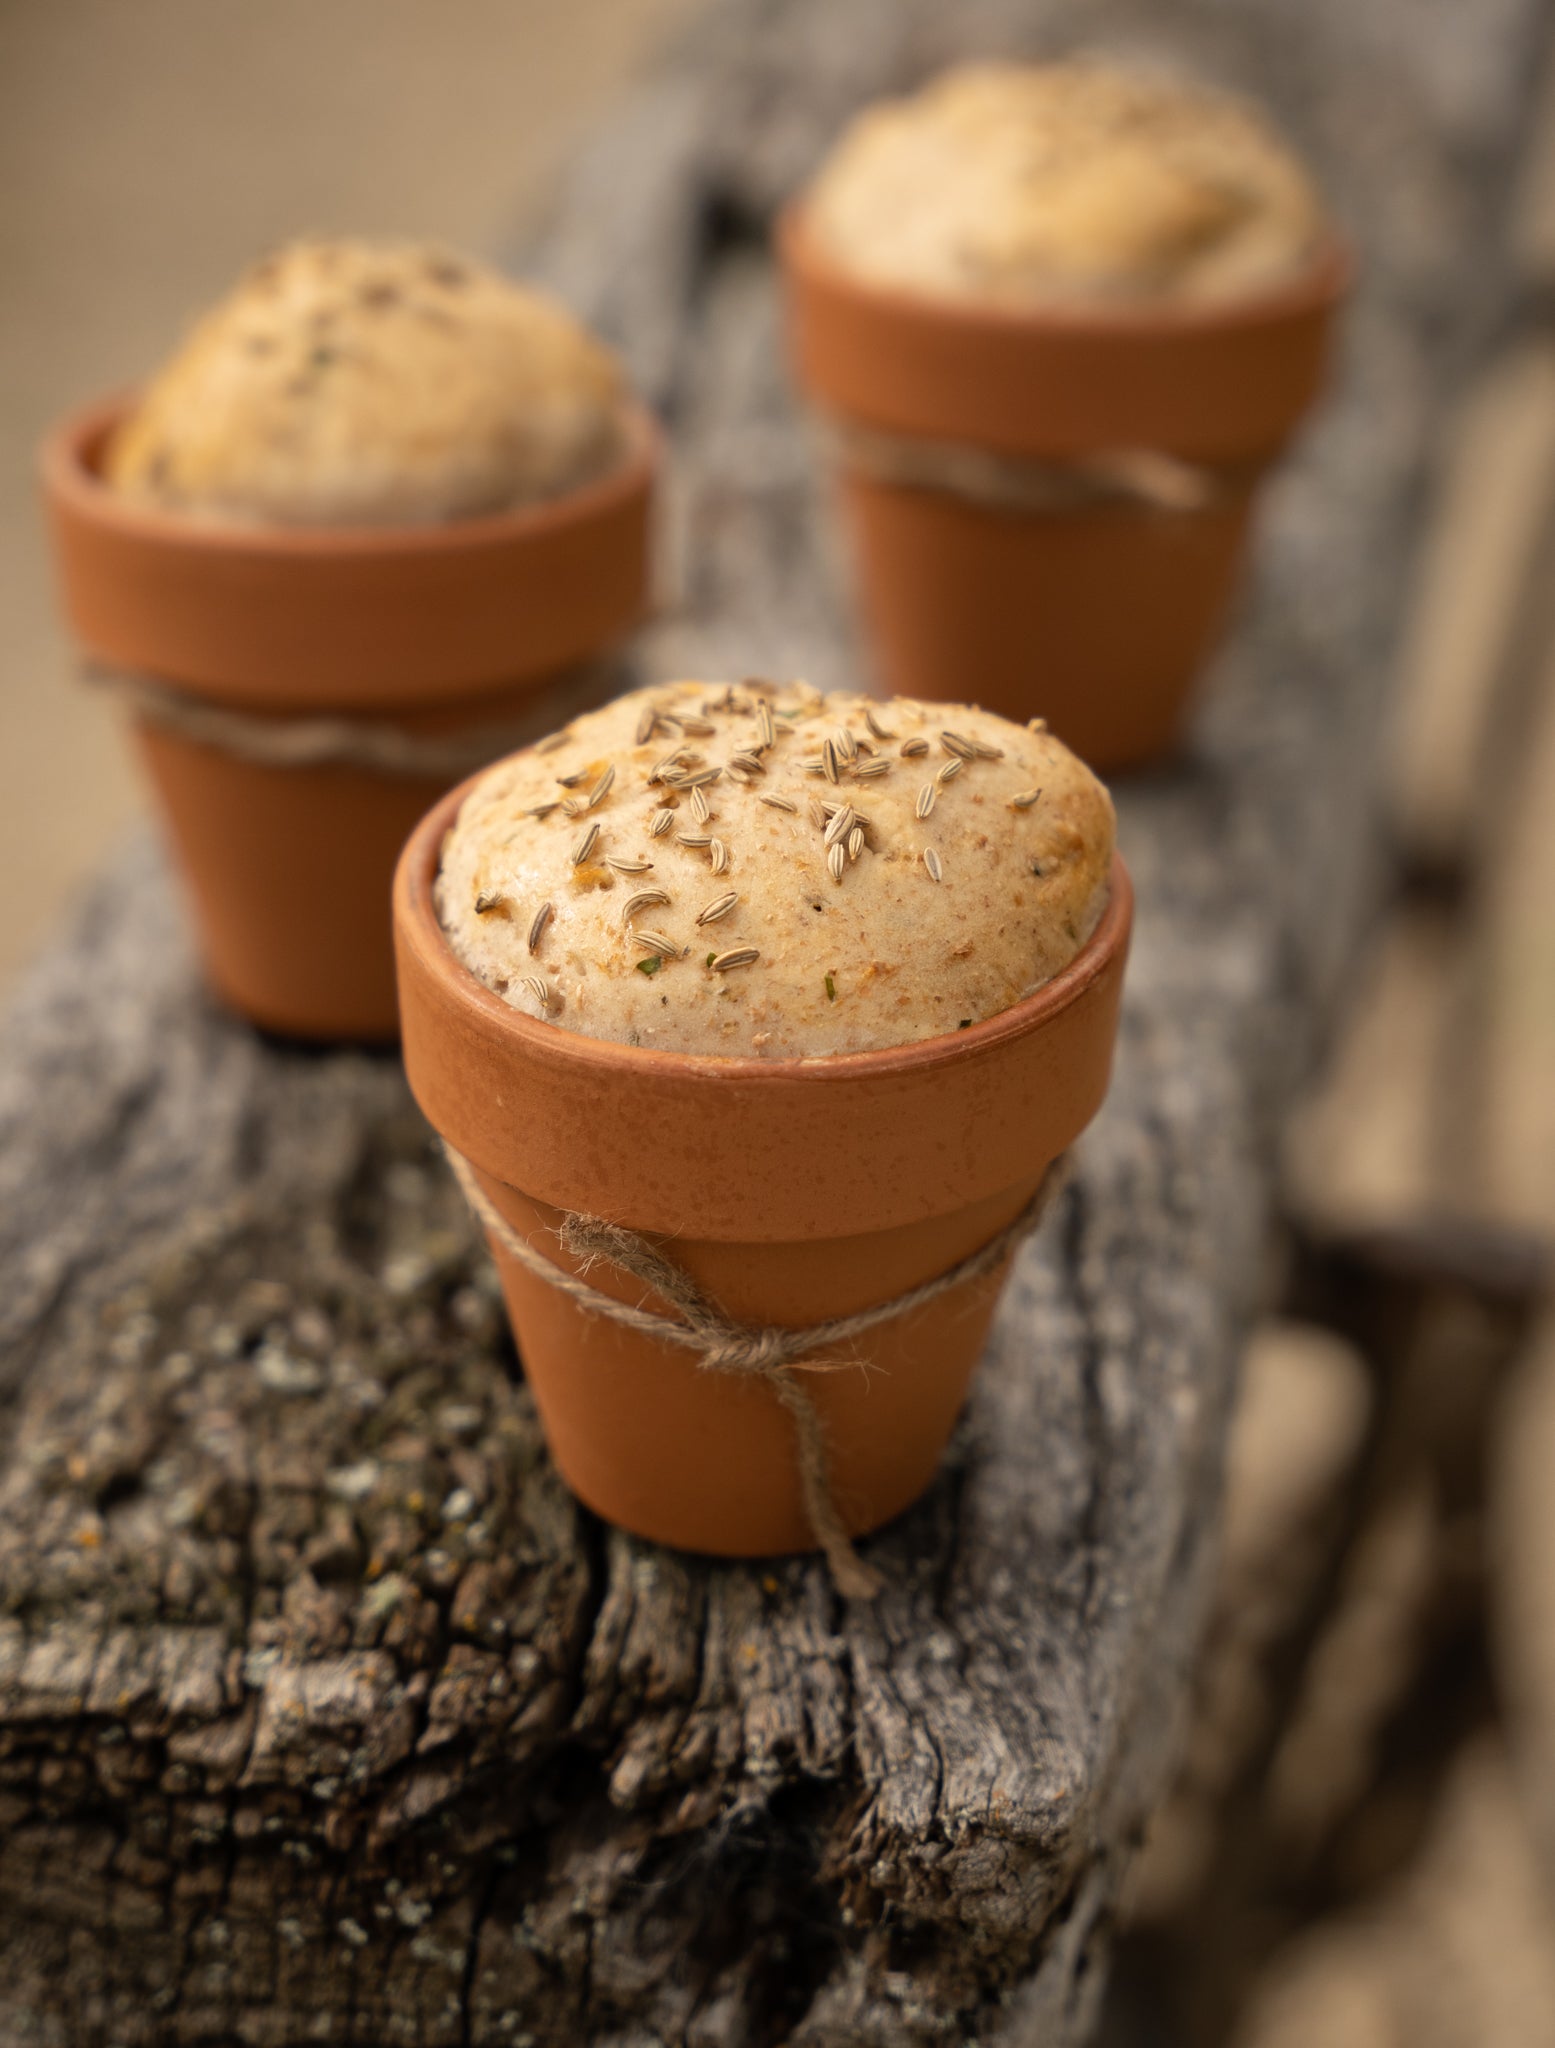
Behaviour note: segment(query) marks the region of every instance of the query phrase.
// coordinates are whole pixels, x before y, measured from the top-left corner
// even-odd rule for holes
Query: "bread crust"
[[[621,456],[623,384],[615,359],[558,304],[464,257],[436,248],[403,243],[309,240],[290,245],[262,261],[194,329],[113,439],[104,464],[107,482],[128,497],[193,516],[283,525],[382,526],[440,522],[494,513],[557,496],[603,472]]]
[[[1302,165],[1256,110],[1197,85],[1079,60],[1053,65],[977,64],[950,69],[915,97],[870,106],[846,130],[806,196],[806,221],[827,255],[860,278],[952,297],[1010,304],[1116,301],[1211,303],[1255,294],[1294,277],[1312,258],[1326,233],[1323,207]]]
[[[1057,739],[967,706],[820,694],[798,687],[680,682],[638,691],[574,722],[560,741],[495,764],[468,795],[445,844],[436,890],[438,914],[457,958],[508,1003],[584,1036],[693,1054],[805,1058],[891,1047],[952,1031],[1003,1011],[1067,966],[1095,929],[1106,901],[1114,841],[1113,805],[1099,781]]]

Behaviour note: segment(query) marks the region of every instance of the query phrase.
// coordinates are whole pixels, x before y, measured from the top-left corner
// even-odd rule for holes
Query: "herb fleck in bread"
[[[816,693],[802,686],[681,682],[639,691],[578,719],[560,735],[494,765],[471,790],[445,843],[436,890],[438,914],[457,958],[514,1007],[585,1036],[685,1053],[794,1058],[863,1051],[921,1040],[997,1014],[1064,969],[1094,931],[1106,902],[1115,820],[1106,789],[1058,740],[972,707]]]
[[[109,485],[138,500],[194,515],[289,525],[389,525],[445,521],[508,509],[557,495],[606,470],[621,454],[622,381],[613,357],[557,303],[459,255],[410,244],[311,240],[290,245],[255,266],[228,297],[200,321],[111,442],[104,468]]]
[[[867,108],[848,128],[807,194],[806,222],[830,259],[865,280],[954,297],[1019,305],[1102,300],[1216,302],[1262,291],[1296,275],[1312,258],[1325,233],[1322,205],[1299,162],[1253,109],[1201,87],[1080,61],[1042,66],[994,63],[952,68],[915,97]]]

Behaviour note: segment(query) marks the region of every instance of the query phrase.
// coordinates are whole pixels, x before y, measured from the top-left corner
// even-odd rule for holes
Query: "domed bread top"
[[[916,97],[867,108],[848,128],[806,196],[805,218],[825,254],[862,280],[1010,306],[1106,301],[1221,301],[1258,293],[1298,274],[1322,243],[1326,216],[1302,166],[1254,110],[1200,87],[1078,61],[1051,65],[983,64],[952,68]]]
[[[487,771],[467,797],[445,842],[436,889],[437,912],[456,956],[487,986],[524,1012],[585,1036],[687,1054],[794,1058],[861,1052],[948,1033],[1001,1012],[1066,967],[1093,932],[1105,905],[1114,839],[1113,807],[1103,785],[1045,729],[1021,729],[975,707],[820,694],[803,685],[675,683],[631,693]]]
[[[462,256],[413,244],[310,240],[290,245],[257,264],[195,328],[112,440],[104,467],[108,484],[134,499],[190,514],[289,525],[393,525],[440,522],[506,510],[564,493],[608,469],[621,455],[622,380],[614,358],[559,305]]]

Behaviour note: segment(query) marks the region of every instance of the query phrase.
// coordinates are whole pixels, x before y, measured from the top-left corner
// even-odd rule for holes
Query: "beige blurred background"
[[[10,0],[0,10],[0,267],[6,306],[0,334],[0,549],[7,595],[0,616],[0,993],[73,891],[93,871],[140,801],[108,711],[76,685],[55,610],[31,475],[35,438],[58,411],[152,366],[190,318],[263,246],[303,229],[414,233],[481,249],[509,234],[538,203],[568,146],[700,2],[693,0],[372,0],[269,0],[229,6],[198,0]]]

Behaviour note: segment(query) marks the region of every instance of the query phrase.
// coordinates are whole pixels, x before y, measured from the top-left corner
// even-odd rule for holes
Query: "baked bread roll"
[[[1257,112],[1224,95],[1179,81],[1078,61],[1048,65],[976,64],[950,69],[915,97],[868,107],[846,130],[805,197],[805,220],[824,254],[852,274],[881,285],[1015,306],[1122,300],[1203,304],[1260,293],[1298,274],[1312,259],[1326,233],[1323,208],[1303,167]]]
[[[1003,1011],[1066,967],[1094,931],[1107,899],[1115,820],[1108,793],[1084,765],[1044,729],[1021,728],[970,706],[820,694],[801,685],[675,683],[633,692],[487,771],[466,798],[444,847],[436,890],[437,911],[456,957],[510,1005],[583,1036],[687,1054],[803,1058],[876,1050],[954,1031]]]
[[[113,438],[104,461],[108,485],[139,501],[194,516],[282,525],[377,527],[458,520],[531,504],[569,491],[607,470],[622,454],[623,380],[613,356],[558,304],[464,257],[435,248],[392,242],[305,240],[261,260],[196,327]]]

